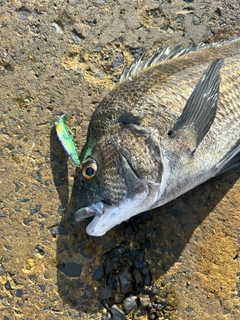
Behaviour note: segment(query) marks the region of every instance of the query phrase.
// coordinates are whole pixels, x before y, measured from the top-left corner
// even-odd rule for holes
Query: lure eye
[[[95,175],[97,171],[97,165],[95,161],[92,161],[87,163],[83,166],[82,171],[82,175],[87,179],[92,179]]]

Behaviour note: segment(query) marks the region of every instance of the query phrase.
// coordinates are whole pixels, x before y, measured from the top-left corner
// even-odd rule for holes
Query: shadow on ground
[[[144,292],[144,286],[151,288],[151,281],[164,275],[179,258],[194,231],[215,207],[237,180],[239,176],[233,170],[222,176],[213,179],[187,193],[181,197],[162,207],[155,209],[150,212],[140,214],[116,227],[105,235],[101,237],[91,237],[86,234],[85,227],[90,222],[86,220],[79,224],[74,221],[73,215],[76,210],[77,186],[76,180],[72,189],[72,193],[68,202],[68,178],[67,157],[63,151],[57,139],[54,127],[51,132],[50,144],[52,173],[59,197],[60,207],[64,211],[60,224],[52,227],[52,235],[57,237],[57,282],[59,293],[64,302],[81,312],[88,311],[90,306],[93,313],[100,310],[100,301],[107,307],[122,300],[124,296],[133,293],[137,295]],[[120,275],[125,275],[125,284],[123,279]],[[149,288],[147,293],[151,295]]]

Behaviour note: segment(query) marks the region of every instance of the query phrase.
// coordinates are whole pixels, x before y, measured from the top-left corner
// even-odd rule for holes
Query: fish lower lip
[[[96,215],[101,216],[103,213],[104,208],[104,204],[101,202],[97,202],[99,203],[96,203],[86,207],[84,207],[78,210],[74,215],[75,220],[78,222],[79,222],[84,219],[89,217],[96,216]]]

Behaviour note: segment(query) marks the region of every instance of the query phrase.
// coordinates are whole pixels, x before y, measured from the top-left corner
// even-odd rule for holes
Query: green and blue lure
[[[66,115],[62,115],[57,121],[54,122],[58,138],[63,148],[68,155],[76,165],[76,166],[80,166],[80,162],[77,151],[75,147],[74,143],[70,135],[66,125]]]

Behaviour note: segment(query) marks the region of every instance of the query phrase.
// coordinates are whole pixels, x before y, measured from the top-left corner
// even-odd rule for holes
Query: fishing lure
[[[72,140],[66,125],[66,115],[62,114],[64,115],[60,116],[58,120],[54,122],[58,138],[62,146],[65,151],[76,165],[77,166],[81,165],[80,164],[80,162],[73,140]]]

